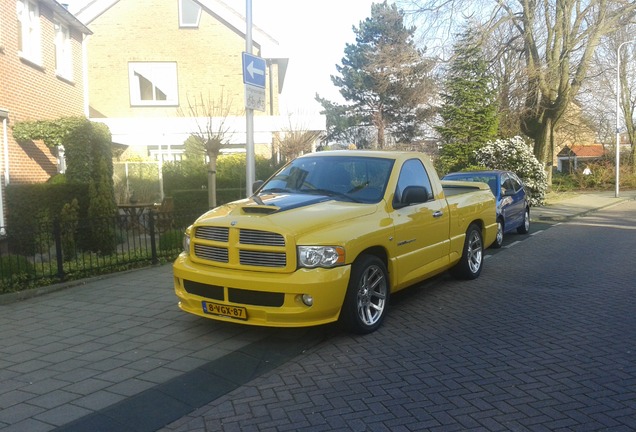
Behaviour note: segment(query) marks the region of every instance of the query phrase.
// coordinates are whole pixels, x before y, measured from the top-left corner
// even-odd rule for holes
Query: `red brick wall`
[[[8,134],[10,177],[10,183],[29,183],[45,181],[57,172],[57,162],[53,151],[41,143],[18,144],[13,138],[11,130],[12,125],[20,121],[54,119],[65,116],[84,116],[84,88],[82,70],[82,50],[81,43],[83,36],[79,31],[71,29],[71,37],[74,66],[72,82],[56,76],[55,72],[54,17],[53,11],[40,3],[40,15],[42,58],[42,65],[35,65],[20,58],[18,51],[18,30],[15,0],[0,0],[0,78],[0,108],[9,110],[9,129]],[[0,161],[4,167],[4,155],[0,153]]]

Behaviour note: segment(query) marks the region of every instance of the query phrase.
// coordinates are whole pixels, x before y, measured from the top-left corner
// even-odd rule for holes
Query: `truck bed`
[[[449,197],[479,190],[490,190],[489,186],[485,183],[481,182],[473,182],[457,181],[443,180],[441,182],[444,193],[446,197]]]

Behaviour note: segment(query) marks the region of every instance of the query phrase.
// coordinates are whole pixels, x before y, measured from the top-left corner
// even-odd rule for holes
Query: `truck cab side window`
[[[404,191],[408,188],[412,190],[413,187],[422,188],[426,189],[426,199],[425,201],[433,199],[433,194],[430,180],[424,167],[419,159],[412,159],[407,161],[406,161],[402,167],[398,181],[394,200],[394,204],[402,203],[405,196]]]

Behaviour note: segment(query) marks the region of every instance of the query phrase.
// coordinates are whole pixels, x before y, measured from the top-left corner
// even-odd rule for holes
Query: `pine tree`
[[[442,95],[443,102],[440,113],[444,125],[435,128],[442,137],[443,145],[440,156],[441,170],[445,172],[458,170],[470,167],[475,165],[474,151],[496,137],[498,126],[496,96],[491,79],[488,73],[488,65],[482,53],[477,37],[472,31],[468,30],[460,38],[454,47],[454,55],[444,82],[445,91]]]
[[[353,28],[356,38],[356,44],[346,44],[342,65],[335,66],[340,76],[332,76],[332,82],[340,89],[340,93],[348,103],[344,105],[336,105],[318,97],[327,115],[334,109],[354,122],[341,122],[340,126],[350,127],[373,126],[377,132],[377,147],[381,148],[385,147],[385,136],[390,135],[397,141],[413,141],[421,132],[421,122],[426,112],[423,107],[433,93],[429,90],[433,85],[429,75],[432,68],[432,62],[424,57],[424,52],[416,47],[413,40],[415,28],[405,28],[404,23],[404,13],[393,4],[389,6],[386,1],[379,4],[373,4],[371,8],[371,16],[360,22],[359,28]]]

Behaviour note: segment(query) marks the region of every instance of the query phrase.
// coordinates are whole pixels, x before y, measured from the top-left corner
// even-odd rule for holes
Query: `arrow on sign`
[[[264,70],[257,68],[254,67],[254,62],[252,61],[248,64],[247,69],[247,70],[251,77],[254,78],[254,75],[264,75]]]
[[[248,84],[260,87],[265,88],[266,67],[266,63],[265,59],[243,52],[242,58],[243,80],[244,84]]]

